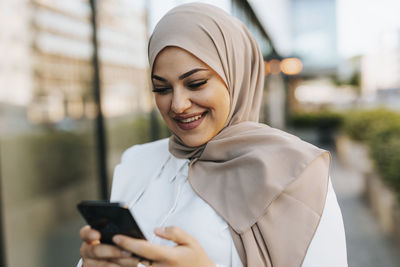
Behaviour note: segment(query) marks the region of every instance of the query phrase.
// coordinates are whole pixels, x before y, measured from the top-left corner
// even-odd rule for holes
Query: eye
[[[165,87],[161,87],[163,88],[154,88],[153,87],[152,92],[161,94],[165,94],[168,93],[171,88]]]
[[[203,80],[205,81],[198,82],[194,82],[188,85],[188,87],[193,88],[191,89],[195,89],[207,83],[209,81],[207,80]]]

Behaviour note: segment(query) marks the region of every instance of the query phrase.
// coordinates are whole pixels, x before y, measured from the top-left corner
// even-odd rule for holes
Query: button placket
[[[151,182],[159,177],[160,177],[163,172],[165,167],[170,160],[171,158],[171,156],[169,156],[160,169],[159,172],[156,172],[155,175],[151,176],[146,185],[142,187],[142,188],[137,194],[134,201],[129,205],[129,209],[131,209],[132,210],[135,205],[136,205],[143,195],[144,193],[151,183]]]
[[[183,187],[187,179],[187,174],[185,174],[185,170],[187,165],[187,161],[180,169],[175,176],[175,179],[172,181],[178,185],[176,185],[177,189],[175,191],[175,198],[172,206],[167,213],[161,222],[158,226],[159,227],[163,227],[176,209],[179,202],[180,197],[181,197]],[[153,242],[156,236],[154,233],[150,242]]]

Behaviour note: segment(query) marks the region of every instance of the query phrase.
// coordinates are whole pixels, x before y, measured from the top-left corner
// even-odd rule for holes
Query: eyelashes
[[[170,90],[173,88],[169,87],[158,87],[160,88],[153,87],[152,92],[157,93],[167,93],[169,89]],[[204,80],[204,81],[193,83],[186,86],[190,88],[191,89],[196,89],[200,87],[208,82],[208,80]]]
[[[153,87],[152,92],[157,93],[162,93],[166,92],[169,88],[154,88]]]
[[[201,86],[202,85],[206,84],[208,80],[203,81],[198,83],[189,84],[188,87],[193,88],[197,88]]]

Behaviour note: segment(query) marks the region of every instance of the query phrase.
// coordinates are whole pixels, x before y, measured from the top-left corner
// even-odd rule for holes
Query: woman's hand
[[[165,266],[178,267],[182,266],[203,267],[210,267],[215,265],[205,252],[196,239],[180,228],[175,226],[160,228],[156,228],[155,232],[159,237],[170,240],[176,243],[177,245],[173,247],[163,246],[151,243],[145,240],[137,239],[121,235],[114,236],[113,240],[115,244],[124,250],[131,252],[139,256],[147,259],[151,261],[150,263],[145,260],[140,262],[147,266],[158,267]],[[120,258],[112,261],[122,267],[137,266],[138,258]]]
[[[114,260],[128,258],[133,258],[130,253],[123,250],[115,246],[111,245],[104,244],[100,244],[100,233],[87,225],[82,227],[80,231],[80,236],[83,242],[80,249],[80,254],[83,262],[82,266],[85,267],[97,267],[101,266],[114,267],[119,267],[121,266],[111,261]],[[138,259],[135,260],[138,262]]]

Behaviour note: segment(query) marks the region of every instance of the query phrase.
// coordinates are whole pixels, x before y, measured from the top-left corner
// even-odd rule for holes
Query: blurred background
[[[20,267],[75,266],[79,259],[79,229],[84,223],[76,209],[76,204],[82,200],[108,198],[113,170],[125,149],[133,145],[167,137],[169,133],[155,108],[151,92],[147,59],[147,41],[157,21],[173,6],[192,1],[164,0],[2,0],[0,4],[0,258],[0,266]],[[317,145],[330,150],[333,156],[332,179],[343,215],[346,232],[349,266],[377,267],[400,266],[400,19],[400,2],[396,0],[218,0],[202,1],[221,7],[244,22],[259,42],[265,61],[265,90],[261,115],[262,121],[274,127],[281,128]]]

